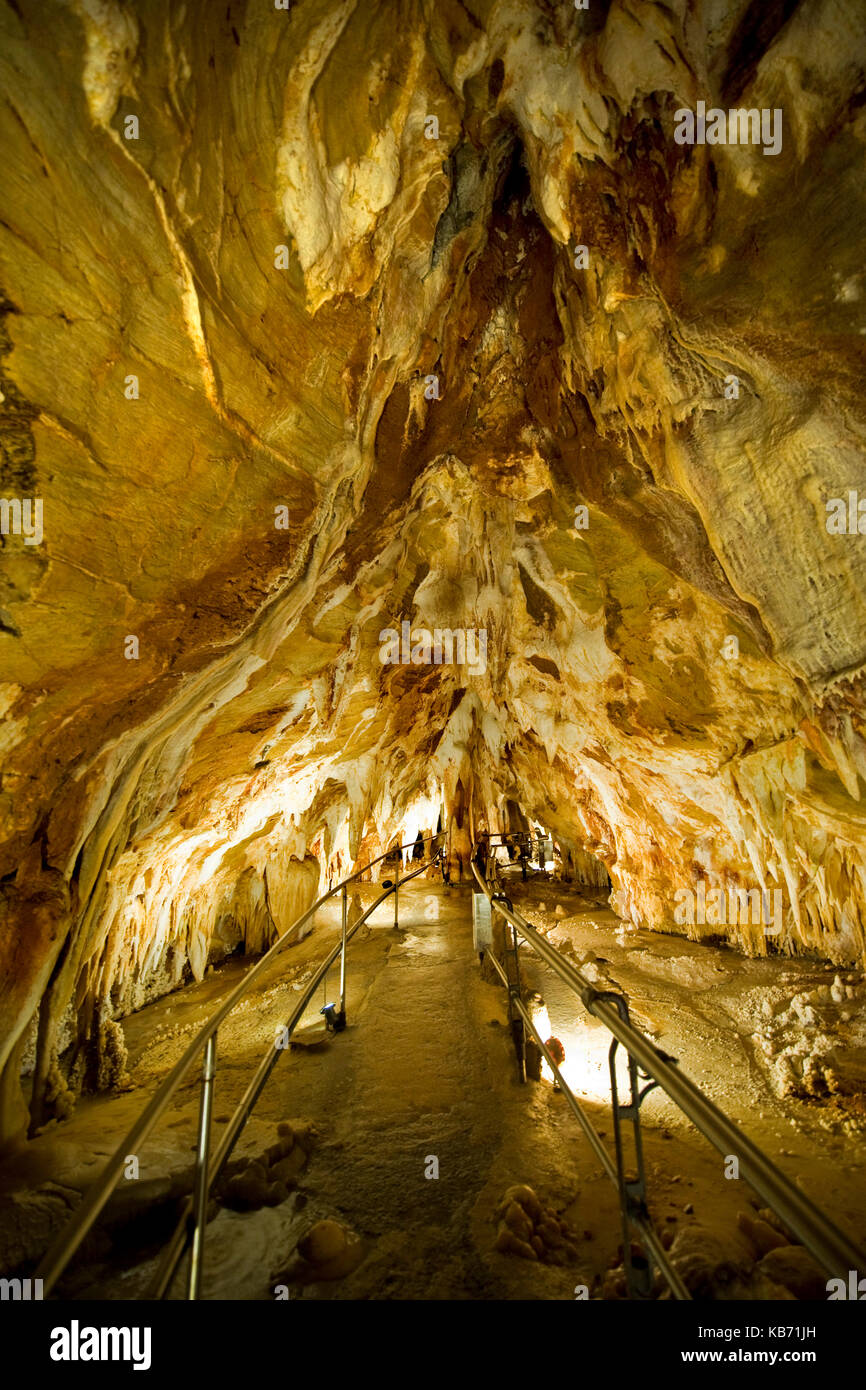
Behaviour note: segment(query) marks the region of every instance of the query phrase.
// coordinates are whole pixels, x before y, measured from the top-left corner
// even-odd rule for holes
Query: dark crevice
[[[721,85],[721,96],[724,102],[736,101],[751,82],[764,54],[798,7],[802,0],[752,0],[730,40],[728,64]]]

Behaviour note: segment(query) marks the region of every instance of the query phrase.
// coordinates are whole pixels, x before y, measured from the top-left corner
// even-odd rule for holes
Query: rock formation
[[[450,816],[454,865],[465,869],[474,832],[504,828],[515,813],[542,823],[589,882],[609,872],[614,909],[642,927],[727,936],[747,952],[814,950],[840,962],[864,958],[864,702],[866,531],[863,398],[864,29],[854,1],[590,0],[585,9],[549,0],[299,0],[286,9],[258,0],[172,5],[160,0],[7,0],[0,7],[4,168],[0,252],[2,486],[0,947],[1,1135],[22,1128],[21,1059],[33,1056],[32,1127],[62,1112],[85,1071],[108,1078],[122,1065],[111,1021],[236,945],[261,951],[371,839],[384,848]],[[780,141],[678,143],[678,112],[781,112]],[[677,893],[780,893],[781,929],[712,912],[676,917]]]

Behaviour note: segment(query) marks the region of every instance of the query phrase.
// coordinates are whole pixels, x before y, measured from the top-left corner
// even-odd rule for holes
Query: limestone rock
[[[261,1162],[252,1161],[240,1172],[230,1177],[225,1187],[223,1199],[226,1205],[239,1210],[251,1210],[266,1204],[271,1187],[267,1171]]]
[[[524,1183],[508,1187],[497,1211],[498,1228],[494,1248],[501,1253],[514,1254],[529,1260],[540,1260],[549,1264],[563,1264],[575,1261],[578,1255],[577,1239],[566,1223],[552,1211],[545,1208],[532,1188]]]
[[[752,1218],[748,1213],[740,1212],[737,1216],[737,1225],[753,1246],[758,1255],[762,1256],[775,1249],[788,1244],[787,1238],[766,1221],[759,1218]]]
[[[270,1172],[271,1177],[289,1186],[294,1186],[298,1178],[307,1166],[308,1158],[306,1152],[300,1145],[296,1145],[292,1152],[271,1165]]]
[[[801,1245],[787,1245],[769,1251],[760,1262],[758,1269],[761,1274],[776,1284],[786,1288],[797,1300],[827,1300],[827,1277],[809,1254]]]
[[[530,1186],[523,1184],[518,1184],[508,1188],[504,1195],[504,1202],[509,1203],[515,1203],[524,1211],[531,1222],[535,1222],[540,1218],[541,1210],[541,1205],[537,1196]]]
[[[725,1287],[739,1271],[738,1262],[725,1248],[715,1235],[697,1222],[692,1222],[679,1229],[670,1248],[670,1259],[692,1296],[698,1298],[710,1298],[716,1295],[720,1287]]]
[[[511,1202],[504,1213],[503,1220],[505,1225],[524,1243],[528,1243],[533,1233],[532,1222],[519,1205],[515,1202]]]
[[[522,1239],[504,1223],[499,1226],[494,1248],[502,1253],[512,1253],[529,1260],[534,1260],[541,1257],[537,1252],[539,1244],[543,1247],[543,1243],[539,1240],[530,1242]]]
[[[311,1263],[322,1264],[334,1259],[345,1250],[347,1243],[347,1233],[344,1227],[332,1220],[322,1220],[314,1224],[298,1244],[299,1253]]]
[[[354,1233],[333,1220],[325,1219],[315,1223],[297,1244],[300,1262],[293,1267],[292,1277],[310,1283],[340,1279],[350,1273],[360,1264],[364,1254],[360,1238]]]

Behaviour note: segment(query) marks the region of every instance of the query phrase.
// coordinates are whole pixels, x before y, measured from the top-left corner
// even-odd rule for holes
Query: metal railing
[[[428,860],[401,878],[402,851],[416,848],[418,840],[388,850],[321,895],[268,950],[197,1033],[107,1163],[100,1176],[44,1256],[34,1276],[41,1279],[44,1297],[52,1290],[107,1203],[130,1154],[135,1153],[153,1129],[199,1053],[203,1053],[202,1084],[192,1196],[186,1200],[150,1292],[151,1297],[164,1297],[188,1245],[191,1249],[187,1286],[188,1299],[200,1297],[205,1231],[209,1196],[284,1048],[271,1045],[221,1135],[219,1145],[211,1158],[210,1148],[212,1106],[217,1054],[217,1033],[224,1020],[279,953],[296,940],[298,932],[327,901],[341,892],[342,912],[340,940],[316,970],[280,1034],[289,1041],[321,981],[340,957],[340,1012],[329,1005],[326,1020],[335,1033],[343,1030],[346,1020],[346,955],[348,943],[377,907],[393,892],[395,904],[394,926],[398,926],[398,888],[429,869],[444,851],[445,831],[421,840],[432,848]],[[375,866],[397,854],[394,881],[382,880],[383,893],[348,927],[348,887]]]
[[[647,1208],[639,1108],[650,1091],[660,1086],[684,1114],[724,1157],[736,1156],[739,1174],[832,1277],[843,1277],[847,1286],[849,1271],[866,1272],[866,1257],[704,1093],[678,1069],[677,1059],[657,1048],[630,1020],[625,996],[610,990],[599,990],[531,926],[504,893],[492,841],[507,845],[508,835],[491,835],[473,845],[472,870],[493,911],[501,914],[511,930],[510,952],[514,967],[511,974],[489,949],[484,950],[509,992],[509,1016],[522,1024],[515,1032],[519,1070],[525,1078],[524,1028],[528,1028],[607,1175],[618,1189],[623,1231],[623,1261],[630,1297],[649,1298],[653,1279],[653,1260],[678,1300],[691,1298],[664,1250]],[[609,1055],[615,1162],[611,1158],[588,1116],[569,1087],[522,1001],[520,989],[517,933],[579,998],[587,1012],[604,1024],[613,1037]],[[626,1105],[619,1099],[615,1055],[620,1044],[626,1050],[630,1094]],[[623,1119],[631,1122],[636,1176],[627,1176],[622,1128]],[[630,1228],[637,1232],[649,1256],[644,1265],[632,1257]],[[483,873],[478,863],[485,849]],[[494,883],[488,882],[492,863]]]

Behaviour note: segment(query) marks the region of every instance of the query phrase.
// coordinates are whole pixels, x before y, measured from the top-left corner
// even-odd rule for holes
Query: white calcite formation
[[[756,1039],[759,1056],[765,1064],[771,1085],[779,1097],[790,1095],[813,1099],[832,1099],[846,1122],[863,1123],[863,1086],[862,1059],[866,1052],[866,994],[860,974],[827,976],[827,983],[793,993],[774,990],[762,1000]]]
[[[0,602],[0,1039],[0,1136],[28,1124],[18,1081],[25,1049],[33,1051],[32,1127],[66,1111],[83,1075],[111,1078],[122,1066],[113,1020],[237,946],[261,951],[338,872],[449,815],[453,869],[465,872],[473,833],[540,821],[580,879],[612,885],[615,911],[637,926],[727,938],[750,953],[810,949],[842,964],[863,960],[866,596],[863,364],[864,26],[854,0],[820,0],[803,7],[593,0],[587,11],[530,0],[439,0],[434,4],[323,0],[294,5],[24,0],[0,8],[4,209],[0,229],[2,498],[42,500],[42,540],[4,524]],[[783,894],[783,930],[768,938],[762,920],[675,923],[675,893],[697,886]],[[781,110],[781,147],[675,140],[676,111]],[[382,631],[414,628],[485,633],[484,664],[381,662]]]

